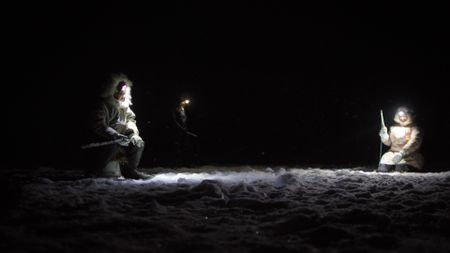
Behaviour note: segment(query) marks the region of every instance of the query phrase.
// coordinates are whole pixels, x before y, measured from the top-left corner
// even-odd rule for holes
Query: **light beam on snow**
[[[246,183],[263,182],[277,185],[286,178],[291,177],[300,182],[303,181],[314,180],[313,177],[336,177],[337,174],[340,177],[356,177],[360,176],[373,177],[387,176],[392,177],[404,177],[427,176],[428,173],[402,173],[396,172],[382,173],[374,171],[366,171],[350,169],[327,170],[325,169],[315,169],[311,168],[307,169],[281,169],[273,170],[269,168],[265,170],[235,171],[224,172],[220,171],[196,172],[197,173],[190,172],[176,173],[172,172],[164,173],[159,173],[149,180],[135,180],[136,183],[176,184],[180,183],[193,184],[197,184],[205,180],[216,180],[225,183],[233,184],[240,183]]]
[[[272,172],[256,171],[255,169],[254,171],[242,172],[211,172],[189,173],[160,173],[154,176],[154,177],[146,181],[171,184],[172,183],[199,183],[204,180],[215,180],[227,183],[251,182],[260,180],[265,181],[275,180],[276,174]]]

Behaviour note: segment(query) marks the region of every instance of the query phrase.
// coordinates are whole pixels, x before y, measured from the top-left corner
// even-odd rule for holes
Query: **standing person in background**
[[[192,158],[194,153],[191,137],[197,137],[197,135],[189,131],[187,123],[187,118],[186,109],[190,103],[189,99],[181,97],[177,100],[175,108],[172,113],[175,131],[175,137],[174,141],[176,160],[179,165],[185,165],[190,162]]]
[[[383,144],[391,147],[381,158],[378,169],[379,172],[385,172],[396,171],[401,172],[414,171],[418,171],[422,170],[423,164],[423,157],[420,153],[419,150],[422,143],[422,137],[423,135],[420,128],[414,123],[415,117],[414,113],[410,108],[402,106],[398,108],[394,117],[396,124],[390,127],[389,133],[387,127],[382,127],[379,134]]]

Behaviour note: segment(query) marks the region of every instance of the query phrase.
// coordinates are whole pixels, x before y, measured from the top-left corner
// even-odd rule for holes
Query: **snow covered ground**
[[[450,172],[426,173],[375,173],[363,168],[335,169],[298,168],[207,167],[175,170],[162,168],[145,170],[155,176],[149,180],[83,179],[79,171],[65,171],[43,167],[36,171],[6,170],[2,172],[1,187],[3,203],[0,227],[0,252],[276,252],[450,252]]]

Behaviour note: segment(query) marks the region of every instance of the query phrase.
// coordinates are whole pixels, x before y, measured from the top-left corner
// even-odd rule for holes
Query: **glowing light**
[[[190,100],[188,99],[186,99],[181,102],[181,106],[183,106],[183,107],[188,105],[190,102]]]

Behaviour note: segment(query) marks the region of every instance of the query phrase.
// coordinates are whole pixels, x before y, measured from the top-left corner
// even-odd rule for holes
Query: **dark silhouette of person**
[[[176,105],[172,113],[172,116],[174,124],[174,145],[176,158],[175,160],[178,165],[187,165],[193,162],[192,160],[195,152],[193,142],[191,137],[197,137],[197,135],[189,131],[188,125],[187,123],[188,119],[187,115],[186,110],[190,102],[190,100],[182,97],[177,100]]]

